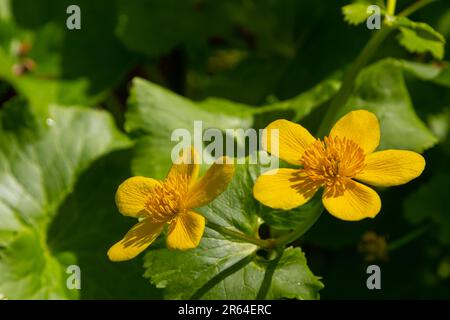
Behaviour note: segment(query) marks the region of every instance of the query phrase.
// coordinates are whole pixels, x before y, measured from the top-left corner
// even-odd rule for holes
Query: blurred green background
[[[84,1],[48,0],[0,0],[0,105],[10,107],[1,127],[4,132],[28,122],[19,110],[27,105],[35,113],[46,112],[48,105],[70,105],[105,110],[112,115],[119,130],[131,132],[132,139],[151,127],[153,119],[148,119],[148,128],[124,124],[132,78],[141,77],[195,101],[213,97],[222,98],[220,108],[226,109],[228,101],[247,105],[249,109],[280,104],[310,90],[326,80],[337,81],[354,60],[373,32],[363,25],[351,26],[344,22],[340,8],[349,1],[327,0],[233,0],[219,1],[197,0],[88,0]],[[340,221],[325,213],[318,222],[298,243],[305,253],[312,272],[322,277],[325,287],[321,292],[321,299],[369,298],[373,299],[410,298],[450,298],[450,141],[448,136],[450,120],[450,73],[447,68],[450,49],[447,41],[444,61],[436,61],[428,54],[411,54],[399,46],[394,33],[379,48],[372,63],[390,56],[397,61],[412,61],[438,69],[441,75],[439,80],[405,71],[399,79],[379,72],[374,87],[360,89],[363,103],[380,94],[373,92],[399,85],[399,89],[383,97],[383,103],[394,109],[401,103],[412,104],[417,115],[426,126],[418,125],[425,133],[404,146],[424,152],[427,164],[423,175],[407,185],[382,191],[383,210],[376,219],[353,223]],[[111,195],[119,182],[132,173],[145,171],[125,150],[119,150],[96,161],[66,193],[72,195],[59,206],[58,212],[68,212],[72,206],[92,206],[85,201],[106,212],[103,219],[92,221],[92,231],[101,233],[106,221],[113,220],[116,225],[104,229],[109,238],[96,244],[100,253],[126,230],[127,223],[117,214]],[[314,133],[317,129],[330,100],[319,91],[309,111],[303,111],[303,106],[283,109],[254,118],[254,126],[262,127],[275,118],[285,117],[297,120]],[[450,32],[450,1],[442,0],[429,5],[412,16],[416,21],[427,22],[448,39]],[[67,225],[63,215],[57,215],[48,231],[55,251],[64,253],[67,247],[83,256],[84,245],[70,245],[64,234],[58,236],[58,225],[66,225],[67,234],[83,234],[86,229]],[[366,286],[366,267],[371,264],[379,264],[382,271],[382,289],[369,291]],[[101,293],[107,298],[160,297],[148,284],[142,289],[117,294]],[[81,30],[68,30],[66,8],[73,3],[81,7]],[[100,180],[98,199],[87,200],[86,188]],[[99,286],[112,286],[106,276],[92,274]],[[130,265],[111,266],[111,272],[130,273]],[[0,243],[8,243],[9,232],[4,228],[0,233]],[[133,263],[137,284],[141,277],[140,262]],[[415,1],[398,0],[398,8],[404,8]],[[11,288],[14,282],[10,277],[2,288]],[[1,141],[5,150],[9,139],[5,135]],[[125,138],[110,138],[112,145]],[[7,199],[7,187],[0,188]],[[1,156],[2,166],[9,160]],[[99,296],[89,292],[85,298]],[[83,135],[82,128],[73,135]],[[386,141],[385,146],[396,145]]]

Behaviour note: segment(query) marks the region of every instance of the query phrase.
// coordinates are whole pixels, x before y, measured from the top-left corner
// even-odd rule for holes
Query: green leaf
[[[81,0],[76,3],[82,8],[82,30],[69,30],[66,26],[66,8],[73,3],[68,0],[64,0],[56,2],[44,0],[37,5],[35,1],[25,0],[15,0],[10,3],[11,11],[9,18],[0,18],[0,77],[12,85],[16,91],[26,97],[34,107],[45,110],[49,103],[64,105],[91,105],[96,104],[104,100],[113,87],[117,86],[123,76],[132,65],[132,58],[123,46],[114,35],[116,21],[114,8],[107,0],[93,1]],[[17,53],[16,48],[25,43],[30,48],[28,52]],[[32,64],[33,68],[24,71],[22,67]]]
[[[405,70],[409,72],[418,78],[424,80],[432,80],[436,78],[444,70],[443,66],[436,64],[426,64],[418,62],[405,60],[396,60],[397,65]]]
[[[445,38],[438,32],[426,23],[416,22],[412,21],[405,17],[400,17],[395,19],[395,25],[399,27],[400,32],[399,39],[399,43],[409,51],[415,53],[422,53],[429,52],[437,59],[442,59],[444,55]]]
[[[126,114],[125,128],[137,141],[133,163],[133,174],[160,178],[164,177],[171,163],[171,151],[177,141],[171,142],[172,132],[177,129],[186,129],[194,136],[194,121],[202,121],[202,130],[213,128],[221,130],[234,129],[264,128],[270,122],[281,117],[289,119],[300,120],[329,99],[338,89],[339,83],[334,80],[326,80],[313,88],[289,100],[278,102],[259,108],[222,99],[211,98],[200,102],[191,101],[157,85],[135,77],[128,103],[129,107]],[[203,133],[199,131],[200,139]]]
[[[176,0],[156,1],[123,0],[118,2],[119,20],[117,31],[118,36],[129,49],[143,55],[153,61],[164,55],[163,61],[171,61],[170,65],[182,65],[186,72],[185,84],[175,80],[175,89],[196,100],[216,96],[253,105],[266,104],[268,95],[275,94],[285,99],[290,97],[298,92],[298,88],[307,89],[320,80],[322,76],[316,78],[306,85],[299,84],[298,76],[312,80],[305,68],[307,64],[301,66],[301,72],[292,71],[292,64],[295,60],[297,52],[302,54],[298,61],[309,61],[304,55],[305,50],[311,51],[310,42],[318,43],[316,31],[325,14],[327,20],[335,12],[334,8],[325,3],[318,6],[312,3],[293,0],[275,1],[271,0],[247,1],[238,0],[218,1],[204,1],[190,0],[181,2]],[[174,88],[170,70],[169,78],[164,70],[164,79],[158,79],[169,87]],[[319,69],[326,74],[328,69],[321,62],[320,66],[315,66],[313,72]],[[327,31],[325,41],[331,37]],[[288,76],[287,72],[294,73],[293,77]],[[306,31],[314,27],[314,32]]]
[[[230,114],[225,108],[221,108],[221,104],[214,106],[207,102],[203,107],[166,89],[142,79],[135,78],[128,103],[129,109],[126,114],[126,120],[125,127],[128,132],[139,138],[135,151],[136,156],[133,162],[133,172],[137,175],[144,175],[159,178],[164,177],[171,164],[171,152],[177,141],[171,142],[172,132],[177,129],[185,129],[194,134],[194,121],[202,121],[201,125],[203,130],[210,128],[225,129],[249,128],[252,122],[251,109],[245,106],[240,107],[236,106],[240,111],[235,114]],[[197,133],[202,135],[203,131]]]
[[[264,117],[278,113],[286,112],[290,111],[294,113],[291,117],[291,120],[296,122],[301,120],[308,115],[318,107],[330,100],[330,98],[340,89],[340,83],[338,80],[331,78],[327,78],[309,90],[298,95],[290,99],[273,103],[259,108],[255,112],[258,117]],[[274,116],[270,116],[270,119],[276,120]]]
[[[409,51],[415,53],[423,53],[430,52],[434,57],[438,59],[442,59],[444,55],[444,44],[441,42],[426,39],[418,35],[416,31],[410,29],[404,28],[400,28],[401,33],[399,37],[399,43]]]
[[[319,290],[323,287],[318,278],[313,275],[307,266],[305,257],[299,248],[287,248],[279,259],[268,261],[256,254],[258,247],[223,235],[207,226],[200,244],[196,249],[185,251],[170,251],[164,248],[158,249],[150,249],[144,258],[146,271],[144,276],[149,279],[156,287],[164,289],[164,297],[168,299],[187,299],[191,298],[214,299],[255,299],[261,291],[265,291],[265,297],[269,299],[291,298],[298,299],[317,299]],[[259,204],[252,197],[253,178],[256,171],[252,166],[242,165],[237,165],[235,176],[227,190],[213,202],[199,210],[209,221],[238,232],[254,237],[258,237],[258,228],[260,223],[258,219]]]
[[[368,18],[370,14],[367,11],[367,9],[371,4],[367,2],[356,2],[342,7],[342,12],[344,16],[344,20],[350,24],[353,25],[357,25],[363,23]]]
[[[223,98],[251,104],[260,105],[268,102],[267,95],[277,89],[281,80],[284,77],[292,58],[281,56],[278,54],[274,54],[270,57],[255,54],[249,55],[233,68],[219,72],[212,77],[208,74],[202,75],[201,73],[193,74],[197,78],[194,80],[202,84],[200,97],[218,96]],[[214,66],[209,59],[212,67]]]
[[[195,0],[186,0],[181,2],[176,0],[154,1],[126,0],[119,0],[117,4],[120,19],[116,32],[125,45],[132,50],[146,55],[152,59],[168,53],[175,48],[182,47],[192,55],[192,59],[197,63],[205,61],[214,46],[208,44],[208,40],[218,38],[237,47],[256,46],[263,51],[291,51],[295,40],[292,30],[296,22],[296,13],[301,4],[294,0],[282,1],[261,0],[257,3],[234,0],[215,2],[199,2]],[[144,34],[142,30],[150,30]]]
[[[449,134],[450,130],[450,107],[446,107],[439,113],[431,115],[428,117],[428,121],[430,128],[436,137],[438,137],[440,142],[446,142],[448,139]],[[445,143],[444,146],[445,148]]]
[[[413,30],[420,34],[420,37],[428,39],[431,41],[436,41],[440,42],[445,43],[445,37],[437,31],[435,30],[429,25],[425,23],[413,21],[405,17],[396,17],[395,24],[397,26],[407,28],[411,30]]]
[[[117,234],[130,226],[117,211],[114,204],[114,193],[119,183],[128,176],[130,159],[124,151],[110,152],[128,147],[131,143],[115,127],[112,119],[107,113],[80,108],[52,106],[47,112],[48,118],[44,119],[35,115],[27,104],[18,101],[3,108],[0,114],[0,293],[9,299],[126,298],[155,297],[155,291],[150,287],[141,285],[139,279],[139,262],[119,266],[107,261],[106,251],[117,239]],[[66,285],[69,275],[65,269],[73,263],[81,268],[81,290],[69,290]]]
[[[433,79],[434,82],[440,85],[447,86],[445,87],[450,87],[450,68],[448,62],[447,64],[443,70],[441,71],[437,77]]]
[[[213,6],[209,3],[200,4],[195,0],[179,1],[175,0],[157,1],[120,0],[118,3],[118,8],[121,18],[117,29],[117,33],[120,39],[131,49],[138,52],[143,53],[151,57],[157,57],[163,54],[169,53],[172,48],[185,44],[188,40],[191,46],[204,46],[208,37],[222,32],[224,15],[217,12],[218,6]],[[142,30],[149,30],[143,34]],[[214,20],[217,23],[209,23]]]
[[[404,60],[393,60],[393,63],[422,80],[431,81],[436,84],[448,87],[450,87],[450,70],[448,62],[438,63],[440,64],[429,64],[412,61]]]
[[[433,146],[438,140],[415,113],[405,82],[402,69],[394,59],[385,59],[363,69],[356,81],[354,92],[346,105],[337,115],[336,120],[345,114],[353,110],[360,109],[366,109],[375,113],[380,121],[381,129],[381,139],[379,149],[406,149],[421,152]]]

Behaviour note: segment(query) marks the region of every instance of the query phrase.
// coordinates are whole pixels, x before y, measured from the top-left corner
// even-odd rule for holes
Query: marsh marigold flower
[[[160,235],[165,225],[168,225],[166,244],[169,249],[185,250],[197,247],[203,234],[205,226],[205,218],[192,209],[206,205],[222,193],[227,187],[233,176],[234,170],[233,164],[228,164],[227,159],[224,157],[214,163],[202,177],[198,179],[199,165],[195,159],[195,151],[192,147],[189,151],[183,153],[178,160],[174,163],[165,179],[161,181],[150,178],[138,176],[127,179],[119,187],[116,194],[116,204],[121,214],[141,219],[139,223],[133,226],[123,239],[111,247],[108,252],[108,257],[113,261],[122,261],[132,259],[144,250]]]
[[[329,135],[322,140],[314,138],[307,130],[300,125],[286,120],[277,120],[268,125],[262,146],[271,153],[270,130],[279,129],[279,146],[278,151],[274,150],[276,156],[291,164],[301,167],[297,169],[275,169],[267,172],[259,177],[255,183],[253,192],[256,199],[267,206],[278,209],[289,210],[304,204],[321,188],[323,188],[322,201],[325,208],[334,216],[343,220],[355,221],[368,217],[374,218],[381,209],[381,202],[377,193],[371,188],[359,182],[380,187],[386,187],[404,184],[417,177],[421,174],[425,166],[425,160],[421,155],[415,152],[403,150],[386,150],[375,152],[380,140],[380,128],[378,120],[373,113],[363,110],[357,110],[347,114],[337,121]]]

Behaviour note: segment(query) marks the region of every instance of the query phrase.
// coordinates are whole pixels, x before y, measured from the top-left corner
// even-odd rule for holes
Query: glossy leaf
[[[191,133],[192,140],[200,138],[202,144],[203,131],[207,129],[220,129],[225,137],[226,129],[239,129],[246,130],[250,128],[262,129],[276,117],[289,117],[299,120],[306,116],[329,99],[339,89],[339,83],[335,80],[327,80],[308,91],[301,94],[290,100],[278,102],[259,108],[222,99],[211,98],[200,102],[195,102],[180,96],[146,80],[135,78],[128,103],[129,107],[126,116],[125,128],[137,141],[133,166],[133,172],[137,175],[143,175],[160,178],[164,177],[171,163],[171,151],[178,141],[171,141],[172,133],[177,129],[186,130]],[[200,121],[197,128],[195,137],[194,127],[195,121]]]
[[[395,60],[387,59],[376,63],[364,69],[359,76],[356,82],[354,93],[345,106],[339,113],[336,120],[350,111],[362,108],[374,112],[377,116],[381,126],[381,139],[379,149],[406,149],[421,152],[431,147],[437,142],[436,138],[421,120],[414,111],[410,96],[406,86],[402,69],[398,66]]]
[[[399,43],[409,51],[416,53],[422,53],[429,52],[437,59],[442,59],[444,55],[445,38],[438,32],[426,23],[414,22],[405,17],[396,18],[395,24],[400,28]]]
[[[300,248],[289,248],[284,251],[281,258],[270,261],[257,255],[257,246],[236,239],[230,236],[225,236],[207,226],[206,230],[199,247],[186,251],[170,251],[164,248],[158,249],[150,249],[145,257],[146,278],[158,288],[163,288],[165,299],[186,299],[191,298],[214,299],[256,299],[261,290],[266,291],[263,298],[274,299],[286,298],[299,299],[317,299],[319,290],[323,287],[318,278],[314,276],[307,266],[305,257]],[[250,196],[253,183],[254,166],[239,165],[233,181],[226,191],[216,200],[200,210],[209,221],[252,237],[258,237],[258,229],[260,222],[258,218],[259,204]]]

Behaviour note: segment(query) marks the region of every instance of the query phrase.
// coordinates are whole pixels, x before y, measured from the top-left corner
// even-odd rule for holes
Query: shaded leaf
[[[134,78],[129,103],[129,108],[126,114],[125,128],[137,141],[133,163],[133,172],[137,175],[142,175],[159,178],[164,177],[171,163],[171,151],[178,141],[171,141],[172,133],[176,130],[187,130],[194,139],[201,138],[205,129],[218,129],[222,131],[225,138],[225,129],[241,129],[245,130],[251,128],[262,129],[270,122],[281,115],[289,119],[300,120],[329,99],[338,89],[339,83],[334,80],[327,80],[308,91],[301,94],[291,100],[278,102],[259,108],[222,99],[210,98],[201,102],[195,102],[174,93],[157,85],[139,78]],[[194,121],[200,121],[198,132],[194,132]],[[239,146],[243,147],[241,141]]]
[[[450,202],[448,199],[448,191],[450,187],[450,175],[448,172],[444,172],[438,176],[434,176],[430,181],[424,184],[416,191],[406,198],[404,205],[404,215],[407,220],[416,225],[425,223],[431,221],[436,225],[438,231],[436,235],[443,244],[450,245],[450,218],[448,214],[450,209]]]
[[[297,229],[303,226],[307,229],[314,224],[324,209],[322,203],[321,192],[318,192],[312,199],[305,204],[289,211],[277,210],[268,207],[264,207],[261,211],[261,216],[268,225],[279,230],[290,230]]]
[[[0,17],[0,77],[11,84],[15,90],[27,98],[33,106],[45,110],[49,103],[64,105],[92,105],[101,102],[119,82],[132,65],[132,58],[124,47],[114,35],[116,21],[115,8],[109,1],[78,1],[77,3],[82,9],[82,28],[78,30],[69,30],[66,26],[66,8],[73,3],[67,0],[57,2],[44,0],[39,2],[24,0],[10,1],[11,14],[8,19]],[[29,48],[20,54],[16,52],[21,45]]]

